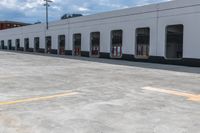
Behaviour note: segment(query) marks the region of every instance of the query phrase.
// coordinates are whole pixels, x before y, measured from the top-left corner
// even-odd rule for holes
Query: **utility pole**
[[[48,21],[48,7],[51,5],[48,3],[54,2],[51,0],[44,0],[45,2],[44,6],[46,7],[46,29],[48,30],[49,25],[48,27],[49,24]]]

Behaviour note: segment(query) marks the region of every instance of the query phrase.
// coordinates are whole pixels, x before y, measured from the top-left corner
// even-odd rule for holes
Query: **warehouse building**
[[[47,31],[45,24],[38,24],[22,27],[0,31],[0,39],[1,43],[0,45],[2,50],[12,50],[50,54],[81,56],[100,58],[106,58],[119,59],[150,62],[182,65],[195,66],[200,66],[200,2],[199,0],[177,0],[173,1],[149,5],[114,11],[92,15],[66,19],[49,23],[49,28]]]

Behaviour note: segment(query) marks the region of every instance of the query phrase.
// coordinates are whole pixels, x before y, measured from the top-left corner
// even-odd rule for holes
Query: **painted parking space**
[[[146,87],[141,88],[145,90],[152,91],[162,93],[163,93],[167,94],[181,97],[185,97],[187,100],[196,102],[200,102],[200,94],[195,94],[189,93],[178,91],[167,89],[152,87],[148,87],[150,86]]]
[[[22,99],[10,101],[0,101],[0,106],[5,105],[10,105],[24,103],[37,102],[50,100],[59,98],[71,96],[77,95],[80,93],[76,92],[62,92],[64,93],[52,94],[54,95],[41,96],[29,98]]]

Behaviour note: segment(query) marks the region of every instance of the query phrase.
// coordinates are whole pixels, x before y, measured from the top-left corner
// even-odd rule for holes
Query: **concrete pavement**
[[[199,133],[200,129],[200,101],[198,100],[200,93],[200,68],[143,63],[113,60],[76,57],[70,57],[62,58],[6,52],[0,52],[0,133]],[[189,98],[194,95],[196,100]]]

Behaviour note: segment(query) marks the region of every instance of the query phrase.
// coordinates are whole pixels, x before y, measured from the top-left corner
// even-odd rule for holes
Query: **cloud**
[[[152,3],[156,3],[161,2],[172,1],[170,0],[158,0],[160,1],[156,0],[139,0],[136,5],[138,6],[147,5]]]
[[[74,13],[91,14],[108,11],[113,10],[126,8],[134,6],[150,4],[150,3],[154,3],[166,1],[170,1],[168,0],[86,0],[53,0],[53,4],[52,2],[51,5],[49,12],[49,17],[51,21],[54,20],[60,19],[60,15],[61,16],[66,13]],[[42,5],[44,4],[43,0],[1,0],[0,5],[0,12],[1,12],[0,16],[0,20],[11,20],[28,22],[45,21],[45,7]]]

